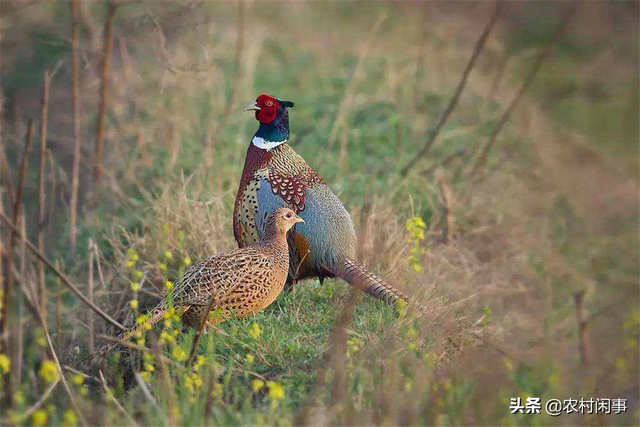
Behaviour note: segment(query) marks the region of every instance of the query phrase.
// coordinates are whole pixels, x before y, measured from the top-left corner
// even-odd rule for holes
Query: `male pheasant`
[[[149,312],[146,321],[123,332],[119,337],[125,341],[147,326],[152,325],[162,320],[170,307],[174,308],[187,326],[197,327],[213,298],[212,312],[220,313],[215,319],[207,318],[207,326],[222,322],[232,317],[239,318],[253,314],[269,306],[281,292],[286,282],[289,263],[289,252],[286,237],[287,232],[297,223],[305,222],[288,208],[279,208],[265,216],[265,231],[258,242],[243,248],[217,254],[189,268],[181,279],[175,283],[174,291]],[[89,357],[104,356],[118,345],[111,343]]]
[[[318,277],[322,283],[324,277],[339,277],[367,293],[390,303],[406,298],[402,293],[367,270],[355,260],[356,252],[356,235],[352,219],[341,202],[322,179],[287,143],[289,136],[289,120],[287,108],[293,107],[294,103],[263,94],[245,111],[253,111],[260,124],[248,148],[234,208],[233,225],[235,239],[241,248],[257,242],[266,229],[266,219],[269,212],[277,207],[286,206],[295,211],[306,222],[295,226],[289,235],[290,256],[288,282],[292,284],[300,279]]]

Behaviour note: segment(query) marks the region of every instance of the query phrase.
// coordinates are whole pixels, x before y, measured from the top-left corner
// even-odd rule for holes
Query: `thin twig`
[[[64,376],[64,372],[61,365],[51,338],[48,329],[38,305],[35,296],[31,295],[23,279],[19,282],[23,294],[30,308],[43,330],[47,344],[49,355],[53,360],[57,368],[59,377],[63,384],[63,388],[68,396],[72,406],[78,415],[80,421],[83,425],[87,425],[86,421],[79,409],[69,386]],[[27,245],[33,246],[30,242],[25,239],[23,239]]]
[[[92,249],[93,245],[93,241],[89,238],[88,249],[88,269],[87,296],[89,300],[93,303],[93,259],[94,253]],[[90,354],[93,354],[95,350],[94,321],[93,312],[89,309],[87,322],[89,331],[89,340],[88,345]]]
[[[103,374],[101,370],[98,371],[101,385],[104,391],[109,400],[113,402],[118,410],[123,414],[129,423],[135,426],[138,426],[138,424],[126,411],[115,397],[109,388],[107,384]]]
[[[41,397],[28,409],[24,412],[20,414],[17,418],[0,418],[0,423],[4,425],[17,425],[28,419],[35,411],[41,407],[48,398],[60,381],[60,377],[57,377],[47,388]]]
[[[521,86],[516,94],[510,102],[495,126],[491,134],[485,143],[478,158],[470,172],[470,176],[475,176],[480,169],[486,164],[487,157],[497,138],[506,123],[531,85],[544,62],[553,50],[557,41],[564,32],[567,26],[577,9],[580,2],[578,1],[573,4],[565,14],[562,20],[544,48],[537,57],[534,64],[525,78]]]
[[[18,228],[19,220],[21,218],[23,193],[29,156],[31,150],[33,129],[33,122],[30,118],[28,126],[17,185],[12,214],[12,219],[9,224],[12,231],[10,235],[9,245],[7,249],[6,262],[4,270],[7,276],[3,289],[2,304],[0,315],[0,336],[9,330],[9,309],[13,307],[11,299],[13,298],[13,285],[15,280],[14,263],[14,259],[15,249],[20,232]],[[9,372],[6,380],[4,383],[6,405],[11,407],[13,402],[13,386],[18,384],[15,377],[19,372]],[[12,363],[15,367],[15,355],[9,339],[10,335],[6,335],[6,339],[1,343],[1,351],[12,356]]]
[[[97,269],[98,273],[98,277],[100,281],[101,288],[104,290],[106,287],[104,278],[103,273],[101,268],[100,255],[97,243],[94,242],[93,246],[93,250],[95,255]]]
[[[497,0],[494,10],[488,22],[476,43],[473,53],[460,79],[453,95],[444,111],[440,117],[434,129],[429,132],[429,138],[425,143],[424,147],[413,157],[401,171],[401,176],[406,176],[410,169],[417,163],[419,159],[427,154],[430,150],[443,127],[447,122],[449,117],[455,108],[466,85],[469,76],[497,20],[502,4],[501,0]]]
[[[99,183],[102,177],[103,159],[103,149],[104,131],[106,116],[108,99],[109,77],[111,65],[111,59],[113,47],[113,21],[116,9],[115,2],[109,2],[104,32],[104,41],[102,71],[102,78],[100,90],[100,98],[96,137],[96,144],[94,158],[94,182]]]
[[[182,366],[170,358],[160,354],[156,354],[151,348],[128,341],[119,338],[104,334],[96,334],[97,338],[116,343],[120,346],[134,350],[138,351],[153,354],[157,356],[155,357],[162,358],[163,362],[169,363],[175,366]]]
[[[37,232],[37,246],[40,251],[44,253],[45,202],[45,182],[46,166],[47,144],[47,132],[51,75],[45,70],[43,80],[42,99],[40,133],[40,154],[38,176],[38,202],[37,213],[38,217]],[[46,294],[44,264],[39,260],[37,264],[38,274],[38,300],[43,316],[46,321]]]
[[[89,300],[82,293],[76,286],[72,284],[70,280],[43,254],[24,236],[19,231],[10,221],[6,216],[0,213],[0,219],[15,232],[18,232],[20,237],[24,239],[28,249],[38,258],[44,262],[46,266],[50,268],[62,281],[69,290],[74,294],[84,303],[94,310],[95,312],[112,325],[121,330],[124,331],[126,328],[112,318]]]
[[[73,128],[74,146],[72,166],[72,177],[70,207],[69,222],[69,238],[72,254],[75,254],[77,239],[77,222],[79,187],[79,180],[81,149],[80,122],[80,87],[79,80],[80,68],[79,45],[79,33],[80,7],[79,0],[71,0],[70,4],[72,17],[71,21],[72,43],[72,93],[73,115]]]
[[[57,276],[56,279],[56,335],[59,345],[62,341],[61,326],[62,298],[60,284],[60,276]],[[56,260],[55,267],[59,270],[59,260]]]
[[[443,234],[443,239],[445,243],[449,243],[452,239],[453,235],[453,222],[454,222],[452,210],[453,199],[451,191],[449,187],[445,182],[443,177],[439,177],[438,183],[441,193],[442,201],[444,210],[444,214],[445,220]]]
[[[191,350],[188,358],[185,363],[185,367],[189,367],[192,362],[194,357],[197,350],[198,345],[208,317],[210,312],[214,305],[216,301],[215,295],[212,295],[211,300],[206,309],[201,319],[193,341]]]

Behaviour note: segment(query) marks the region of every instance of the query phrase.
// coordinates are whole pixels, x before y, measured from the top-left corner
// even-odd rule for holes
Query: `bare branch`
[[[495,142],[497,137],[527,91],[544,62],[553,50],[557,41],[563,33],[577,9],[580,2],[575,2],[565,14],[562,20],[544,48],[537,57],[534,64],[524,80],[523,83],[514,97],[508,105],[483,147],[481,153],[471,171],[470,176],[473,176],[485,165],[488,154]]]
[[[10,221],[5,215],[0,213],[0,219],[23,239],[24,239],[28,249],[60,278],[63,284],[83,302],[95,311],[99,315],[108,322],[120,330],[124,331],[126,328],[112,318],[89,300],[82,293],[61,271],[24,236],[19,231]]]
[[[466,85],[469,76],[497,20],[502,5],[501,1],[497,1],[493,12],[477,42],[472,55],[464,71],[452,97],[449,102],[446,108],[440,117],[434,129],[429,131],[429,137],[424,146],[401,171],[401,176],[406,176],[410,169],[417,163],[419,159],[427,154],[430,150],[444,125],[455,108],[462,93]]]

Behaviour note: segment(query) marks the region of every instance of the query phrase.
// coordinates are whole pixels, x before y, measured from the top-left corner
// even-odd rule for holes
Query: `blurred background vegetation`
[[[35,243],[38,220],[39,137],[44,72],[52,72],[46,156],[44,250],[85,294],[92,282],[94,302],[121,323],[131,324],[189,264],[221,250],[234,248],[230,216],[246,149],[258,123],[243,108],[264,92],[292,101],[290,143],[339,195],[357,223],[360,260],[412,296],[421,308],[389,307],[362,295],[351,308],[348,286],[338,281],[303,283],[257,316],[225,323],[202,340],[195,371],[176,366],[190,349],[193,333],[173,335],[176,323],[140,342],[158,351],[147,353],[131,373],[114,355],[100,373],[81,364],[97,334],[117,335],[117,331],[92,313],[47,270],[45,277],[45,322],[70,387],[65,394],[44,331],[17,288],[39,289],[35,258],[17,242],[13,265],[18,285],[11,296],[11,323],[0,363],[4,395],[1,424],[211,424],[631,425],[639,422],[638,119],[638,3],[633,1],[582,2],[488,153],[487,162],[472,173],[481,149],[573,2],[505,2],[457,104],[431,148],[403,177],[400,170],[421,150],[451,98],[495,6],[493,2],[303,2],[115,1],[104,127],[103,177],[93,178],[109,2],[79,2],[80,162],[77,249],[71,250],[69,225],[74,137],[71,12],[69,1],[1,1],[2,212],[11,218],[29,119],[34,119],[33,149],[27,163],[23,199],[26,234]],[[622,415],[510,415],[511,398],[627,398],[629,409]],[[10,244],[10,230],[2,223],[3,255]],[[9,400],[6,384],[14,381]]]

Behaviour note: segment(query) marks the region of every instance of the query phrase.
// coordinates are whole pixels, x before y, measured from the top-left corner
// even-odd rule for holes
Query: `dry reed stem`
[[[97,271],[98,271],[98,276],[102,290],[106,290],[106,286],[103,273],[102,271],[100,258],[100,254],[97,243],[93,242],[93,247],[92,249],[95,255]]]
[[[60,381],[60,377],[57,377],[47,388],[39,399],[31,406],[24,412],[20,414],[17,418],[0,418],[0,423],[7,425],[18,425],[25,421],[37,410],[41,407],[48,398]]]
[[[102,76],[101,81],[99,109],[96,136],[96,144],[94,156],[94,175],[93,173],[94,182],[99,183],[102,177],[103,163],[103,150],[104,132],[108,101],[109,78],[111,65],[111,59],[113,48],[113,21],[116,9],[114,2],[109,2],[104,31],[104,46],[102,56]]]
[[[3,269],[6,273],[7,277],[3,289],[2,311],[0,313],[0,332],[5,338],[1,344],[2,352],[10,355],[14,358],[16,349],[12,346],[10,339],[11,334],[3,335],[10,330],[9,321],[9,309],[14,307],[12,301],[13,295],[13,285],[15,280],[14,263],[14,259],[15,249],[20,231],[18,227],[21,216],[22,208],[22,201],[29,155],[31,150],[33,131],[33,120],[30,119],[28,125],[19,173],[15,197],[12,214],[12,219],[9,223],[11,230],[9,244],[5,260],[6,264]],[[8,374],[4,384],[5,393],[4,398],[10,408],[13,404],[13,386],[17,384],[15,376],[18,373],[10,371]],[[13,364],[17,361],[11,360]]]
[[[80,85],[79,81],[80,67],[79,27],[80,13],[80,7],[79,0],[71,0],[70,4],[72,17],[71,21],[72,43],[72,93],[73,115],[73,134],[74,146],[71,176],[72,180],[71,185],[71,192],[69,222],[69,237],[71,253],[75,255],[77,240],[77,226],[80,164],[81,150],[80,121]]]
[[[38,218],[37,229],[37,246],[40,251],[44,253],[45,202],[45,183],[46,165],[47,143],[47,134],[50,92],[51,74],[45,70],[43,80],[40,131],[40,152],[38,176],[38,199],[37,214]],[[38,277],[38,300],[43,316],[46,321],[46,293],[44,265],[41,261],[37,261]]]
[[[89,238],[88,249],[88,271],[87,296],[89,300],[93,303],[94,298],[93,291],[93,264],[94,258],[93,245],[93,241]],[[89,309],[87,314],[88,318],[87,320],[89,332],[88,345],[90,354],[93,354],[95,350],[95,341],[94,320],[93,311]]]
[[[529,88],[544,62],[549,56],[553,50],[558,40],[565,30],[571,19],[577,10],[580,2],[576,1],[565,14],[555,31],[539,55],[537,56],[533,65],[516,94],[509,103],[507,107],[498,121],[491,134],[483,146],[480,154],[470,172],[470,177],[474,177],[485,164],[489,153],[501,131],[513,112],[516,108]]]
[[[79,289],[74,285],[71,282],[61,271],[24,236],[19,231],[4,214],[0,214],[0,219],[15,232],[19,233],[20,237],[25,240],[27,247],[36,257],[44,262],[46,266],[50,268],[62,281],[69,290],[78,297],[81,301],[87,305],[110,324],[123,331],[127,329],[116,321],[85,297]]]
[[[206,309],[201,319],[193,341],[191,350],[188,358],[185,363],[185,367],[189,367],[191,364],[195,355],[200,340],[209,314],[217,300],[213,294],[211,300]]]
[[[401,171],[401,176],[406,176],[410,169],[417,163],[419,159],[427,154],[430,150],[443,127],[447,122],[449,117],[454,110],[465,87],[469,76],[480,54],[483,50],[488,37],[497,21],[502,6],[502,2],[498,0],[495,5],[494,10],[488,22],[476,43],[473,53],[467,64],[459,81],[453,95],[444,111],[440,117],[434,129],[429,132],[429,138],[425,143],[424,147],[413,157]]]
[[[113,402],[116,407],[120,413],[124,416],[131,425],[138,426],[138,424],[126,411],[115,397],[109,388],[107,384],[104,375],[100,369],[98,372],[100,383],[108,399]]]
[[[53,360],[57,367],[59,379],[63,382],[63,386],[72,406],[78,415],[81,424],[87,425],[86,421],[79,409],[68,384],[64,376],[64,371],[60,363],[47,327],[34,295],[30,295],[29,290],[23,280],[19,282],[23,294],[33,314],[43,330],[47,344],[49,355]],[[34,246],[22,236],[24,242],[29,246]],[[5,218],[3,215],[3,221]]]
[[[453,238],[454,220],[452,211],[453,199],[452,193],[450,188],[445,182],[443,177],[439,177],[438,184],[440,189],[444,211],[445,222],[443,232],[443,239],[445,243],[450,242]]]
[[[53,221],[55,208],[56,184],[56,178],[54,166],[54,161],[52,152],[49,148],[47,151],[47,155],[49,163],[49,174],[50,188],[49,199],[47,227],[47,233],[50,239],[53,232]]]
[[[61,329],[62,300],[60,284],[61,279],[58,275],[56,278],[56,336],[60,344],[62,338]],[[55,267],[59,270],[59,260],[55,260]]]
[[[164,363],[168,363],[175,367],[183,368],[184,366],[167,357],[161,354],[157,354],[151,348],[128,341],[124,340],[120,338],[104,334],[97,334],[96,337],[104,340],[118,344],[120,346],[128,348],[132,350],[153,354],[160,360]]]
[[[8,196],[9,196],[9,203],[12,207],[15,200],[15,193],[13,187],[13,183],[8,162],[3,147],[0,147],[0,164],[2,171],[0,178]]]

